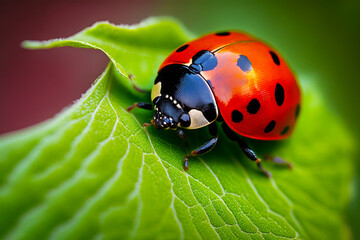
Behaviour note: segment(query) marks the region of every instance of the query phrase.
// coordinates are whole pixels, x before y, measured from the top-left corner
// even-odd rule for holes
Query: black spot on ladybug
[[[276,53],[272,51],[269,51],[270,54],[274,63],[277,65],[280,65],[280,61]]]
[[[288,126],[287,126],[282,130],[281,135],[285,135],[288,131],[290,127]]]
[[[221,36],[226,36],[230,35],[230,32],[219,32],[214,35]]]
[[[243,119],[243,114],[237,110],[233,110],[231,116],[233,122],[238,123],[242,121]]]
[[[275,92],[275,99],[278,106],[281,106],[283,104],[285,95],[284,94],[284,89],[281,84],[277,83],[276,85]]]
[[[276,124],[277,123],[273,120],[265,127],[264,132],[267,133],[271,132],[274,128]]]
[[[249,103],[247,107],[247,109],[248,113],[252,114],[256,114],[260,108],[260,106],[261,106],[259,101],[256,99],[252,99]]]
[[[247,72],[251,71],[252,69],[252,65],[250,61],[247,56],[241,55],[240,56],[237,62],[237,66],[239,66],[242,71]]]
[[[177,49],[176,52],[181,52],[187,49],[189,45],[187,44],[186,44],[182,46]]]
[[[297,104],[295,112],[295,118],[297,118],[300,112],[300,104]]]
[[[217,59],[213,53],[207,50],[202,50],[197,53],[196,53],[192,59],[192,63],[189,68],[195,72],[195,73],[199,73],[201,71],[206,71],[214,69],[217,65],[218,63]]]

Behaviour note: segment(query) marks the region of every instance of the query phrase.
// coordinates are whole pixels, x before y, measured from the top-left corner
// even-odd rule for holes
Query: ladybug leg
[[[290,163],[279,157],[275,156],[276,157],[269,155],[265,155],[264,158],[264,160],[273,162],[280,165],[284,165],[291,169],[293,168],[293,165]]]
[[[232,131],[228,125],[224,122],[222,125],[223,130],[226,135],[230,140],[235,141],[236,141],[246,157],[253,161],[255,161],[259,169],[269,178],[271,177],[271,173],[263,168],[262,164],[259,162],[261,161],[256,155],[254,151],[247,145],[245,141],[240,138],[236,133]]]
[[[189,158],[192,157],[207,153],[208,152],[212,150],[216,144],[218,140],[218,137],[214,137],[212,138],[196,149],[191,152],[190,154],[185,156],[184,163],[184,168],[187,172],[189,165]]]
[[[131,81],[132,84],[135,90],[142,93],[147,93],[151,92],[147,90],[144,90],[140,88],[136,85],[135,84],[133,81],[133,80],[135,77],[134,75],[130,74],[128,76],[130,81]]]
[[[139,103],[135,103],[131,106],[127,108],[127,111],[131,111],[132,109],[137,108],[137,107],[142,109],[151,110],[153,109],[152,104],[148,103],[140,102]],[[147,127],[154,124],[153,123],[153,122],[149,123],[145,123],[144,122],[143,127]]]
[[[216,124],[214,121],[209,127],[210,134],[213,136],[210,140],[206,142],[202,145],[196,149],[191,152],[190,154],[185,156],[184,163],[184,167],[185,171],[187,171],[189,167],[189,158],[204,154],[209,152],[213,149],[216,144],[218,140],[217,133],[217,129]]]
[[[237,141],[238,144],[241,148],[246,157],[253,161],[255,161],[259,169],[269,178],[271,177],[271,173],[263,168],[262,164],[260,162],[261,160],[256,156],[255,152],[251,149],[250,148],[242,139],[238,138]]]
[[[188,138],[186,136],[183,130],[181,129],[177,129],[177,133],[180,138],[183,139],[184,142],[187,147],[189,144]]]
[[[210,124],[208,128],[209,132],[210,133],[212,137],[216,137],[218,134],[217,126],[216,122],[214,122]]]
[[[137,103],[136,103],[131,106],[127,108],[127,111],[131,111],[132,109],[137,108],[137,107],[142,109],[151,110],[153,109],[152,104],[148,103],[141,102]]]

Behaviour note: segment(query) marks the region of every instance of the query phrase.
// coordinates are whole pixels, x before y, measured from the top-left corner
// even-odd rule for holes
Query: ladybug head
[[[163,97],[163,96],[157,98],[154,102],[156,111],[152,121],[152,124],[158,129],[175,129],[179,126],[184,127],[188,127],[190,124],[190,118],[189,114],[185,112],[182,108],[177,107],[173,100],[168,96]]]
[[[168,116],[162,112],[158,111],[156,111],[152,122],[154,126],[158,129],[165,129],[172,128],[176,128],[176,124],[177,125],[172,117]]]

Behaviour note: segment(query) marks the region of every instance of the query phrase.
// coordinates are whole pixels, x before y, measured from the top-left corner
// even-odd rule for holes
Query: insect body
[[[263,169],[257,156],[239,136],[263,140],[274,140],[283,139],[290,136],[294,128],[300,109],[300,89],[294,76],[282,58],[273,50],[263,43],[247,35],[236,32],[222,32],[204,36],[181,46],[166,58],[160,67],[151,94],[151,98],[155,109],[155,113],[152,123],[157,129],[178,129],[179,135],[184,136],[181,128],[194,129],[209,126],[213,138],[195,150],[185,157],[185,169],[187,169],[189,158],[209,151],[214,147],[217,141],[217,134],[215,120],[223,121],[223,130],[230,139],[237,142],[247,157],[254,161],[266,175],[270,176],[270,173]],[[139,103],[129,108],[138,107],[152,110],[152,104]],[[286,163],[277,158],[276,162]]]

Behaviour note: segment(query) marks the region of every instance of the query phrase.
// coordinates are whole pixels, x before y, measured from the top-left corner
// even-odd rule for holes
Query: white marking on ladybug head
[[[156,97],[160,97],[161,95],[161,82],[159,82],[153,86],[151,93],[151,100],[153,101]]]
[[[181,105],[179,104],[175,105],[177,106],[177,108],[181,109]]]
[[[193,109],[188,112],[188,113],[190,117],[190,121],[191,123],[189,127],[186,128],[191,129],[195,129],[203,127],[209,125],[210,123],[204,116],[202,112],[198,110],[194,109]]]

